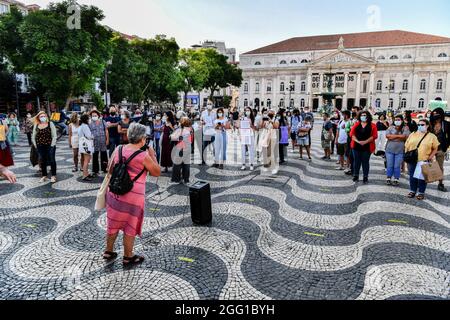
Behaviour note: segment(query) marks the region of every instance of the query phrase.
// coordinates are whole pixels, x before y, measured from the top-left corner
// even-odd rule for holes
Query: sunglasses
[[[426,125],[424,124],[419,124],[418,127],[426,127]]]

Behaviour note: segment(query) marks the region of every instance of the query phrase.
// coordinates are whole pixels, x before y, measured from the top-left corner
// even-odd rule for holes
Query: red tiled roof
[[[303,37],[299,37],[293,38],[251,51],[244,54],[260,54],[271,53],[294,52],[337,49],[339,44],[339,39],[343,37],[345,48],[358,48],[413,45],[432,44],[439,44],[450,43],[450,38],[432,35],[396,30],[391,31],[386,31],[362,33],[343,34]]]

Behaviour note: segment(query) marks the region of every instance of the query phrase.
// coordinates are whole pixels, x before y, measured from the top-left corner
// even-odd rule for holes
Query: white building
[[[294,38],[251,51],[240,56],[240,66],[243,71],[244,80],[240,92],[239,106],[264,107],[274,108],[283,107],[298,107],[310,106],[317,110],[324,102],[315,94],[326,91],[327,80],[325,74],[333,72],[333,91],[344,93],[343,97],[335,100],[334,105],[344,109],[356,106],[372,106],[381,109],[409,109],[413,110],[425,108],[430,100],[450,100],[450,38],[395,30],[389,31]]]

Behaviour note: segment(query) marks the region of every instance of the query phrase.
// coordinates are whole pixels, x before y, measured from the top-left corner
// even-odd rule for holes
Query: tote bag
[[[95,204],[95,211],[99,211],[105,208],[106,208],[106,192],[107,192],[111,177],[111,175],[109,174],[107,174],[104,179],[100,188],[97,194],[97,196]]]
[[[427,183],[433,183],[438,181],[443,180],[444,176],[442,171],[437,161],[430,163],[426,163],[422,165],[422,172],[424,179]]]
[[[94,151],[94,145],[93,141],[88,139],[84,137],[80,137],[79,140],[79,152],[82,154],[92,154]]]

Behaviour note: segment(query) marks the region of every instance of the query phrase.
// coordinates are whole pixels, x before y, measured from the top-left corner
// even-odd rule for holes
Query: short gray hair
[[[146,127],[143,125],[136,123],[131,123],[128,129],[127,135],[128,139],[131,144],[135,144],[139,143],[142,139],[146,138]]]

